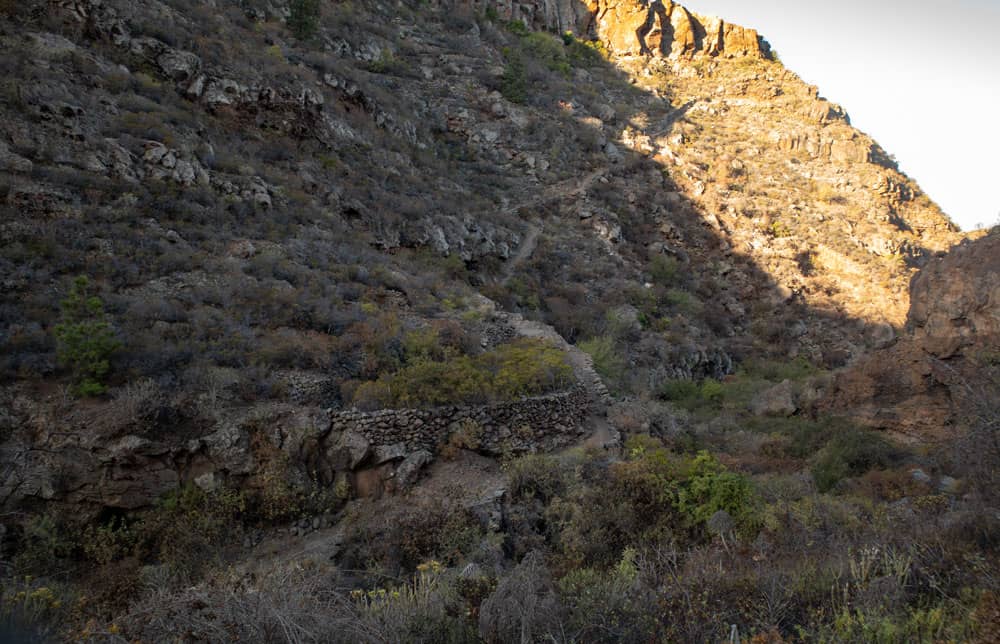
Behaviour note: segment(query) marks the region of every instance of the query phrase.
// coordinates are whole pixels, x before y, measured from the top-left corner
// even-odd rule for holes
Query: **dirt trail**
[[[529,199],[510,206],[504,209],[505,214],[515,215],[523,210],[556,200],[585,193],[589,190],[592,184],[607,173],[609,168],[602,168],[586,175],[580,179],[571,179],[549,186],[538,195]],[[523,240],[515,252],[507,261],[504,268],[500,283],[506,285],[513,275],[514,271],[530,258],[536,247],[538,237],[542,230],[539,223],[529,223],[527,231]]]
[[[593,183],[608,172],[610,168],[604,167],[589,173],[581,178],[573,178],[548,186],[537,195],[529,199],[507,207],[503,211],[509,214],[516,214],[522,210],[540,205],[554,200],[578,195],[587,191]]]

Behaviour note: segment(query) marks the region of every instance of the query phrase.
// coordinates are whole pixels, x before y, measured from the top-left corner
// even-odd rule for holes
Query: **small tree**
[[[102,301],[92,293],[89,280],[81,275],[74,282],[68,297],[61,302],[62,315],[60,323],[55,326],[54,333],[58,343],[57,357],[62,364],[71,370],[75,381],[73,392],[79,396],[93,396],[104,392],[106,388],[103,381],[110,368],[110,357],[121,345],[115,337],[114,332],[106,317]]]
[[[304,40],[314,35],[318,27],[320,12],[320,0],[293,0],[290,4],[290,12],[287,22],[288,26],[297,38]]]

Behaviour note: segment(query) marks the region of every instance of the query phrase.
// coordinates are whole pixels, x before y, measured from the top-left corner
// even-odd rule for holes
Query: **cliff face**
[[[599,2],[595,12],[595,32],[616,55],[643,54],[674,59],[691,58],[697,55],[736,57],[746,56],[760,58],[770,57],[769,48],[754,30],[727,23],[719,18],[700,16],[673,2],[645,4],[631,0]]]
[[[734,57],[747,56],[762,58],[770,57],[769,47],[755,30],[728,23],[719,18],[698,15],[673,2],[626,0],[546,0],[527,2],[478,0],[471,2],[461,1],[454,3],[477,11],[494,10],[502,19],[519,21],[533,28],[561,33],[570,32],[585,38],[599,38],[611,52],[617,55],[647,55],[674,58],[689,58],[699,55]]]
[[[911,284],[911,306],[907,322],[914,344],[929,355],[942,360],[996,348],[1000,339],[1000,234],[995,233],[976,241],[955,246],[944,258],[931,263],[915,276]]]
[[[912,279],[910,291],[910,307],[906,332],[894,345],[875,352],[838,377],[828,408],[851,416],[870,426],[902,434],[913,441],[953,440],[960,435],[976,405],[970,396],[997,396],[996,383],[990,381],[989,370],[997,365],[1000,346],[1000,235],[993,234],[984,238],[954,246],[947,255],[930,263]]]

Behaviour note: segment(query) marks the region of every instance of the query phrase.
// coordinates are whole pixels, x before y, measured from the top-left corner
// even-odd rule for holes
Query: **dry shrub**
[[[412,571],[423,562],[434,559],[450,565],[458,562],[482,539],[483,531],[477,520],[467,510],[451,500],[421,498],[388,501],[367,519],[353,523],[348,529],[342,563],[346,568],[355,569],[371,568],[396,574],[400,571]],[[452,498],[460,498],[460,494],[453,494]]]
[[[412,578],[394,586],[366,591],[349,588],[335,569],[309,563],[290,567],[276,566],[246,577],[228,573],[201,585],[173,592],[157,589],[151,592],[126,613],[115,618],[114,628],[125,641],[161,641],[165,633],[184,634],[185,641],[287,643],[359,643],[412,642],[416,643],[465,642],[473,640],[453,578],[432,562]]]
[[[560,632],[562,607],[556,594],[542,555],[538,551],[529,553],[511,573],[500,581],[496,589],[480,606],[479,628],[480,636],[489,644],[512,642],[557,641]]]
[[[116,618],[115,624],[127,641],[158,641],[167,633],[183,633],[190,639],[200,641],[309,642],[332,641],[370,641],[374,638],[362,636],[358,617],[347,600],[333,591],[333,578],[323,571],[275,571],[266,575],[259,585],[252,585],[244,579],[227,579],[224,583],[189,588],[174,592],[161,589],[154,590],[127,613]]]

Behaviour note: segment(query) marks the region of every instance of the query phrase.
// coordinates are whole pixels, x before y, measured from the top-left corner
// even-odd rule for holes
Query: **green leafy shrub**
[[[20,549],[14,559],[14,566],[20,573],[45,574],[54,571],[64,564],[65,560],[74,555],[78,545],[70,529],[51,514],[41,514],[33,517],[26,523]]]
[[[598,65],[607,58],[607,51],[602,40],[597,39],[593,40],[582,40],[578,38],[571,32],[567,31],[561,36],[566,47],[566,55],[569,61],[575,65],[588,67]]]
[[[517,499],[537,499],[548,500],[560,495],[565,491],[565,482],[561,465],[555,457],[547,455],[534,454],[524,456],[510,462],[505,467],[508,478],[510,494]]]
[[[691,380],[683,379],[671,379],[664,382],[660,390],[660,397],[673,403],[684,410],[693,411],[704,408],[719,408],[727,393],[727,385],[710,378],[704,380],[700,385]]]
[[[589,461],[574,468],[577,476],[564,476],[557,482],[548,480],[536,471],[532,479],[540,482],[545,492],[537,496],[547,502],[544,516],[548,539],[558,553],[559,565],[568,569],[583,566],[610,566],[616,563],[624,548],[664,540],[699,542],[705,538],[705,523],[720,509],[732,516],[735,530],[745,536],[751,536],[759,525],[758,498],[750,483],[744,476],[728,470],[706,452],[687,457],[673,453],[660,440],[639,434],[627,440],[625,460],[610,464]]]
[[[789,361],[783,361],[760,359],[751,359],[743,363],[741,371],[748,377],[763,379],[773,382],[781,382],[785,380],[799,380],[817,374],[820,370],[805,358],[801,356]]]
[[[504,52],[506,62],[501,80],[500,89],[501,94],[509,101],[521,104],[526,102],[528,83],[526,66],[520,54],[505,47]]]
[[[723,384],[716,380],[709,378],[704,380],[699,390],[699,394],[701,399],[711,404],[716,405],[720,403],[724,395],[725,389]]]
[[[734,519],[737,525],[747,533],[755,527],[756,519],[756,498],[750,482],[743,476],[726,470],[719,462],[706,451],[701,451],[687,465],[687,470],[676,491],[676,505],[678,509],[693,526],[703,524],[717,512],[725,511]]]
[[[544,32],[532,32],[522,37],[521,42],[523,49],[532,57],[550,70],[568,77],[571,71],[571,67],[567,56],[566,47],[561,39]]]
[[[110,358],[122,346],[106,318],[102,301],[90,293],[90,283],[86,277],[80,276],[75,280],[68,297],[61,302],[62,313],[61,322],[55,326],[54,333],[59,345],[57,355],[60,362],[71,370],[75,383],[72,391],[78,396],[94,396],[102,393],[107,389],[103,382],[110,368]]]
[[[835,434],[819,454],[812,468],[813,477],[820,491],[825,492],[830,490],[840,481],[846,478],[861,475],[875,468],[886,469],[898,461],[901,455],[900,451],[883,438],[873,432],[859,429],[849,429]]]
[[[679,266],[677,260],[672,257],[664,255],[655,255],[650,264],[650,271],[652,275],[654,283],[660,286],[667,287],[674,286],[679,276]]]
[[[383,50],[378,59],[372,61],[368,66],[368,70],[373,73],[380,74],[390,74],[401,75],[408,71],[409,67],[406,61],[396,56],[390,50]]]
[[[660,442],[649,437],[638,436],[630,440],[627,445],[629,460],[625,466],[643,474],[637,478],[633,476],[633,481],[641,481],[654,488],[653,495],[662,502],[670,504],[690,527],[703,525],[712,515],[721,510],[730,514],[738,526],[748,531],[755,526],[756,495],[748,479],[738,473],[730,472],[707,451],[700,451],[692,458],[685,458],[671,454]]]
[[[628,546],[622,552],[620,561],[608,570],[589,568],[574,569],[560,579],[557,586],[568,612],[566,620],[573,632],[579,634],[580,641],[597,642],[622,642],[657,641],[655,616],[658,611],[652,596],[641,585],[636,583],[639,574],[636,549]]]
[[[219,561],[224,554],[222,546],[239,537],[243,527],[242,520],[247,507],[246,497],[241,493],[223,489],[213,492],[206,492],[193,485],[186,485],[164,496],[153,510],[148,513],[130,530],[129,539],[134,539],[134,552],[141,560],[162,563],[181,579],[196,579],[207,566]]]
[[[562,389],[572,383],[572,372],[562,351],[542,341],[530,339],[521,339],[476,356],[459,355],[445,355],[441,361],[424,358],[411,361],[394,373],[382,375],[377,380],[361,384],[354,395],[354,403],[363,410],[383,407],[421,407],[454,404],[482,404],[541,394]]]
[[[512,20],[505,23],[505,26],[509,32],[520,37],[526,37],[530,32],[527,26],[521,20]]]
[[[662,385],[660,391],[660,398],[676,403],[683,408],[687,408],[695,406],[700,399],[700,389],[694,381],[686,379],[668,379]]]
[[[771,223],[768,229],[772,236],[776,238],[784,238],[792,236],[793,232],[785,222],[775,220]]]
[[[667,304],[680,313],[689,316],[697,316],[703,309],[704,305],[699,299],[689,292],[675,288],[670,288],[665,295],[665,300]]]
[[[301,39],[305,39],[314,35],[318,27],[320,14],[320,0],[292,0],[289,7],[290,13],[287,22],[288,26],[296,36]]]

